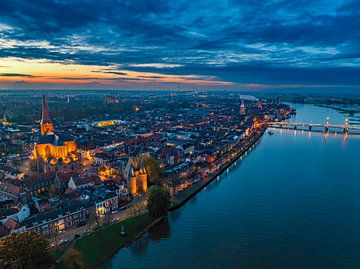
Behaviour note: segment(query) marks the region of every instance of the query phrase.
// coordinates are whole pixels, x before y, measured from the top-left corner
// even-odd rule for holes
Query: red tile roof
[[[11,218],[7,218],[9,219],[4,223],[4,227],[9,230],[14,230],[21,227],[19,223],[15,220]]]

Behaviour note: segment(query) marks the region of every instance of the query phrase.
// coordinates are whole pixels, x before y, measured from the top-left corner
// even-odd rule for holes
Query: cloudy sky
[[[53,89],[93,89],[97,88],[114,89],[235,89],[258,90],[262,89],[345,90],[360,93],[360,1],[308,0],[285,1],[281,0],[232,0],[224,1],[194,0],[190,1],[136,0],[109,1],[87,0],[80,1],[62,0],[0,0],[0,89],[23,89],[30,88]]]

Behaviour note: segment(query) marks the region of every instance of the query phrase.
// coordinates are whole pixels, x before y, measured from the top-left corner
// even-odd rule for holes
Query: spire
[[[50,123],[50,124],[52,123],[50,117],[50,116],[47,105],[45,97],[45,94],[43,94],[42,101],[42,117],[41,122],[42,124],[46,123]]]
[[[245,114],[245,105],[243,99],[241,99],[240,109],[240,113],[241,115]]]
[[[245,107],[244,101],[242,100],[241,99],[241,103],[240,107],[243,108]]]
[[[3,126],[8,126],[12,124],[8,121],[8,120],[6,116],[6,112],[5,111],[3,115],[2,122]]]
[[[42,135],[45,135],[49,133],[54,133],[54,127],[51,120],[47,105],[45,97],[45,95],[43,95],[42,100],[42,118],[40,122],[41,131]]]

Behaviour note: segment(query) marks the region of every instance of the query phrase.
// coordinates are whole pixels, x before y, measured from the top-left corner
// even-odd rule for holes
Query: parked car
[[[61,245],[67,242],[69,240],[65,239],[61,239],[59,242],[59,245]]]

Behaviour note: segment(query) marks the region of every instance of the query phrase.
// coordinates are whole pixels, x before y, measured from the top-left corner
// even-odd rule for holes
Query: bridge
[[[343,125],[339,124],[330,124],[330,118],[328,117],[327,116],[325,124],[313,123],[304,123],[288,122],[284,121],[278,122],[267,122],[266,125],[270,127],[288,129],[295,129],[295,130],[299,128],[303,130],[304,130],[304,127],[310,131],[311,131],[315,128],[322,130],[326,133],[327,133],[331,130],[335,131],[337,130],[341,131],[345,134],[348,134],[350,130],[351,131],[359,131],[355,133],[360,135],[360,127],[356,126],[353,126],[349,125],[349,120],[345,118],[345,122]]]

